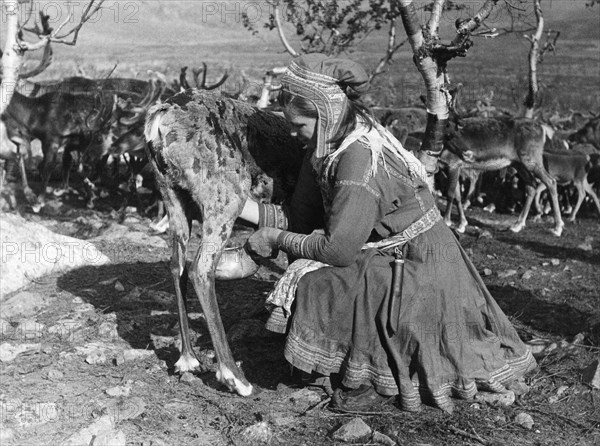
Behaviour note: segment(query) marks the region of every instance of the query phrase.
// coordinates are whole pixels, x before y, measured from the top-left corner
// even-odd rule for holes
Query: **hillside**
[[[55,63],[42,77],[53,78],[80,72],[90,76],[101,76],[117,66],[115,73],[119,75],[145,77],[147,69],[157,70],[174,79],[182,65],[197,66],[204,62],[209,63],[211,76],[216,78],[225,68],[239,75],[230,78],[230,83],[239,82],[240,69],[258,79],[267,68],[288,63],[291,56],[284,52],[276,34],[261,27],[271,11],[266,2],[246,1],[182,1],[116,2],[107,2],[99,18],[85,26],[75,47],[55,45]],[[539,68],[540,81],[546,86],[546,105],[565,108],[599,109],[600,99],[596,86],[600,73],[600,8],[586,8],[584,0],[542,2],[547,29],[561,30],[555,55],[549,53]],[[466,86],[465,95],[473,100],[492,85],[499,105],[512,106],[524,96],[527,79],[527,58],[529,43],[520,32],[492,39],[477,38],[467,58],[452,61],[450,67],[453,82],[461,82]],[[398,53],[393,66],[394,74],[381,77],[376,84],[383,97],[395,104],[413,102],[422,86],[407,47]],[[374,66],[386,45],[386,30],[365,39],[350,56],[359,60],[369,67]],[[466,3],[466,10],[447,12],[442,19],[441,34],[444,39],[452,38],[454,21],[476,11],[480,3]],[[37,7],[51,15],[54,25],[65,19],[66,10],[62,11],[56,2],[41,2]],[[487,21],[489,27],[508,28],[510,20],[505,9],[498,8]],[[241,12],[246,12],[253,18],[259,33],[254,36],[242,27]],[[534,24],[534,16],[529,4],[519,13],[521,18]],[[298,47],[297,39],[290,28],[288,35]],[[578,89],[573,91],[574,78]],[[403,40],[404,31],[398,34]]]

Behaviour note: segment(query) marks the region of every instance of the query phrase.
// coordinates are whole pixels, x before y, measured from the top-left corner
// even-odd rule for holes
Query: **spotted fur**
[[[226,339],[216,300],[214,285],[215,269],[222,250],[230,236],[233,225],[248,197],[263,202],[282,200],[293,191],[303,155],[300,145],[292,137],[284,119],[268,112],[261,111],[245,103],[204,91],[188,90],[149,110],[146,120],[145,136],[148,142],[147,154],[150,161],[170,219],[170,227],[174,238],[171,271],[175,283],[182,340],[182,357],[189,358],[193,353],[189,339],[187,317],[185,307],[185,287],[187,282],[186,255],[192,217],[201,222],[202,245],[195,256],[190,275],[204,312],[218,362],[217,378],[231,390],[245,397],[252,392],[252,388],[234,361]],[[189,364],[194,362],[184,361],[180,364]]]

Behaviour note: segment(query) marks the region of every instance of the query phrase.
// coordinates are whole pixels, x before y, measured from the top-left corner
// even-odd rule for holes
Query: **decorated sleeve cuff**
[[[308,235],[295,233],[286,231],[282,231],[279,235],[277,240],[279,248],[291,255],[298,258],[307,258],[308,256],[307,248],[306,243],[310,236]]]
[[[285,230],[288,228],[288,219],[283,207],[279,205],[271,204],[259,204],[258,208],[259,214],[258,227],[271,227],[280,229]]]

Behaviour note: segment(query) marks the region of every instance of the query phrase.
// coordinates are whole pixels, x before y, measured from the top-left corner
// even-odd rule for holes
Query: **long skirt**
[[[370,384],[382,395],[399,395],[400,407],[408,411],[418,410],[421,402],[449,410],[452,406],[451,397],[471,398],[480,390],[503,393],[506,385],[536,367],[535,360],[483,283],[474,267],[450,230],[440,221],[429,230],[410,241],[404,247],[405,259],[398,312],[391,314],[389,304],[391,289],[393,256],[374,249],[363,250],[355,263],[347,267],[325,267],[302,260],[308,268],[291,266],[279,283],[279,296],[284,288],[295,290],[293,299],[276,306],[267,325],[272,330],[288,333],[284,354],[292,365],[307,373],[315,372],[325,375],[341,373],[342,384],[350,388],[356,388],[363,384]],[[389,330],[391,316],[397,318],[394,331]]]

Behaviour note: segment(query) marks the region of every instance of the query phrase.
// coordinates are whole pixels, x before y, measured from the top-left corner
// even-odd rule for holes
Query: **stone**
[[[109,259],[103,254],[90,242],[54,233],[40,224],[28,221],[19,215],[4,213],[0,213],[0,245],[1,249],[0,276],[0,301],[6,300],[8,293],[12,293],[29,284],[34,280],[50,274],[64,273],[85,266],[99,266],[109,263]]]
[[[577,248],[587,252],[592,251],[593,248],[591,242],[593,241],[593,237],[589,237],[589,236],[584,239],[585,241],[577,246]]]
[[[102,432],[95,437],[93,444],[95,446],[126,446],[126,437],[124,433],[120,430],[110,430],[112,431]]]
[[[25,344],[13,345],[9,343],[2,343],[0,346],[0,362],[10,362],[14,360],[18,355],[25,352],[34,351],[39,351],[42,345],[38,343],[32,344]]]
[[[526,394],[530,392],[530,387],[523,381],[519,380],[515,380],[507,385],[507,389],[514,392],[516,396],[521,396]]]
[[[533,271],[529,270],[526,270],[521,277],[522,280],[530,280],[533,275]]]
[[[498,273],[498,278],[502,279],[507,278],[513,276],[517,274],[517,270],[513,269],[509,269],[505,271],[503,271]]]
[[[197,385],[203,383],[202,380],[190,372],[185,372],[181,375],[180,379],[180,383],[181,382],[191,386]]]
[[[596,389],[600,389],[600,361],[597,359],[584,369],[582,373],[582,378],[583,382],[587,384]]]
[[[39,293],[28,291],[22,291],[5,299],[0,306],[0,316],[4,319],[12,319],[18,317],[29,317],[33,316],[41,309],[45,307],[50,303],[50,299],[46,296]],[[4,280],[3,275],[0,275],[2,278],[0,282]]]
[[[515,393],[512,391],[508,391],[504,393],[478,392],[475,397],[476,400],[485,402],[491,405],[497,405],[507,407],[511,405],[515,402]]]
[[[321,401],[321,397],[318,393],[311,390],[307,388],[303,388],[294,392],[287,396],[288,399],[293,402],[297,405],[311,405],[319,403]]]
[[[276,414],[272,416],[272,423],[276,426],[281,427],[288,426],[292,425],[298,421],[296,416],[284,416]]]
[[[110,396],[115,397],[129,396],[129,395],[131,391],[131,381],[128,381],[128,383],[124,385],[111,387],[105,390],[105,393]]]
[[[381,444],[387,446],[396,446],[397,443],[388,436],[380,432],[376,431],[374,431],[373,435],[372,440],[374,443]]]
[[[146,407],[145,401],[138,397],[134,397],[130,398],[117,398],[108,400],[102,409],[102,413],[106,413],[116,425],[117,424],[125,420],[138,418],[145,411]]]
[[[101,364],[106,362],[107,358],[103,350],[95,350],[87,355],[85,361],[87,363],[91,365]]]
[[[492,271],[492,270],[488,268],[484,268],[483,273],[484,276],[491,276],[493,272]]]
[[[126,446],[126,438],[122,431],[115,430],[113,422],[109,415],[105,414],[96,420],[88,426],[81,429],[69,437],[62,444],[62,446],[76,446],[92,444],[96,446]]]
[[[371,435],[372,430],[360,417],[356,417],[340,427],[332,435],[332,439],[345,442],[356,442],[364,440]]]
[[[114,285],[114,289],[117,291],[121,292],[125,291],[125,287],[124,286],[121,282],[117,280]]]
[[[123,351],[123,357],[125,361],[143,360],[149,357],[151,357],[155,354],[153,350],[137,349],[130,349]]]
[[[263,421],[245,428],[241,435],[243,440],[248,443],[253,445],[256,444],[263,444],[270,443],[273,438],[273,434],[272,430],[267,422]]]
[[[150,335],[152,342],[155,350],[168,348],[173,345],[175,344],[175,338],[172,336],[162,336],[151,334]]]
[[[554,266],[558,266],[560,264],[560,260],[555,258],[554,258],[550,260],[550,263]]]
[[[533,418],[528,414],[524,412],[521,412],[516,415],[515,419],[515,423],[527,429],[532,429],[533,425],[535,424]]]

